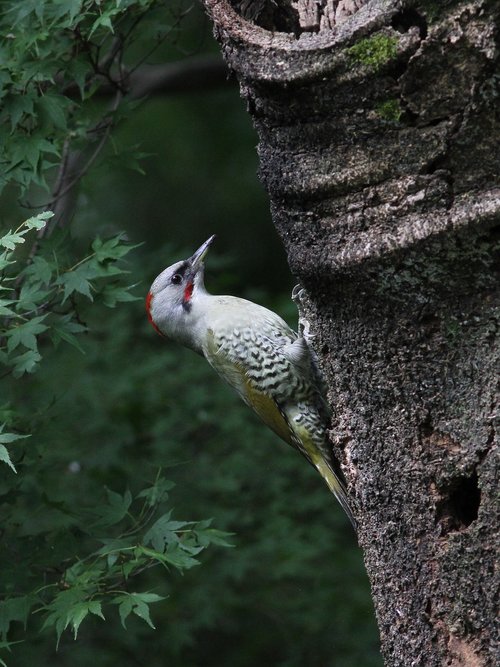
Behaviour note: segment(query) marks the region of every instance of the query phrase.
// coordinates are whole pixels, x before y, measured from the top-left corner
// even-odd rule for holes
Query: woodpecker
[[[329,410],[323,396],[321,379],[314,354],[305,337],[293,331],[280,316],[264,307],[239,297],[210,295],[204,287],[204,259],[215,237],[211,236],[190,258],[176,263],[162,271],[155,279],[146,298],[146,309],[150,323],[158,333],[183,345],[202,355],[215,370],[257,414],[263,422],[287,443],[297,449],[320,473],[346,513],[355,529],[356,525],[344,484],[328,438]]]

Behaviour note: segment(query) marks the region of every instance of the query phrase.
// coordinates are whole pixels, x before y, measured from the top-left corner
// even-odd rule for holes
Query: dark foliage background
[[[73,513],[101,502],[106,489],[136,494],[154,480],[159,470],[175,484],[168,497],[176,518],[199,521],[212,516],[215,528],[233,533],[231,550],[214,546],[199,556],[202,564],[182,574],[159,567],[148,569],[129,582],[129,591],[151,591],[166,598],[150,608],[155,631],[137,616],[129,616],[125,632],[115,608],[104,609],[105,620],[89,614],[82,623],[75,643],[69,629],[63,632],[57,653],[53,628],[41,629],[42,614],[29,614],[27,625],[12,619],[7,637],[14,644],[0,654],[8,666],[40,664],[104,667],[111,664],[245,667],[258,664],[374,667],[381,664],[368,584],[360,553],[348,522],[315,472],[293,451],[280,443],[216,377],[204,360],[159,338],[147,323],[141,301],[119,303],[112,311],[98,302],[81,304],[78,315],[89,331],[78,339],[84,353],[64,343],[53,347],[41,340],[45,355],[37,373],[20,378],[2,377],[1,420],[16,432],[33,434],[8,449],[19,474],[0,463],[0,508],[10,541],[0,534],[2,599],[26,593],[26,581],[49,582],[56,563],[61,570],[87,553],[90,537],[75,525]],[[293,281],[270,220],[267,199],[257,178],[256,138],[235,84],[231,83],[219,90],[153,98],[133,109],[113,133],[113,141],[81,182],[73,218],[60,241],[80,256],[96,235],[106,238],[124,230],[130,243],[142,244],[125,258],[133,293],[142,299],[152,279],[168,264],[189,254],[213,232],[219,237],[208,260],[207,285],[212,291],[239,294],[277,310],[295,326],[296,314],[289,297]],[[193,53],[217,53],[207,20],[196,6],[183,21],[177,35],[155,54],[156,60],[177,60]],[[6,188],[0,202],[6,229],[31,214],[19,208],[17,190]],[[135,159],[123,157],[131,146],[139,153],[143,175],[129,168]],[[60,564],[48,557],[62,548]]]

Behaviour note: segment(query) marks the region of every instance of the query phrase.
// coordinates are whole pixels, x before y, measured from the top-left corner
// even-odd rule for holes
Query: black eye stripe
[[[189,267],[189,263],[186,261],[187,262],[183,262],[178,268],[175,273],[181,276],[182,279],[184,277],[184,275]]]
[[[171,275],[170,282],[173,284],[180,284],[183,280],[185,276],[186,272],[189,268],[189,262],[185,261],[186,262],[181,263],[172,276]]]

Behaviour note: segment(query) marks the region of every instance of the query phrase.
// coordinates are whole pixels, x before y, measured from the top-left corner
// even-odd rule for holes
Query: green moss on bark
[[[399,122],[400,119],[403,112],[401,108],[400,101],[396,98],[394,98],[378,103],[375,109],[377,114],[383,119],[389,121]]]
[[[397,49],[398,41],[396,37],[392,37],[385,35],[377,35],[360,41],[348,49],[347,51],[353,62],[362,64],[370,68],[374,71],[378,71],[381,67],[397,55]]]

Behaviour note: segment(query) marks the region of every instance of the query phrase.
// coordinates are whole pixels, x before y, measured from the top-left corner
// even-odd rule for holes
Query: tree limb
[[[176,62],[154,65],[142,65],[128,72],[124,70],[123,83],[126,94],[133,99],[154,96],[164,96],[183,93],[200,92],[233,85],[229,78],[229,71],[227,66],[220,56],[205,55],[190,58]],[[99,86],[94,94],[94,98],[106,98],[115,94],[117,86],[100,74],[97,78]],[[80,94],[78,86],[73,82],[63,90],[66,95],[77,98]]]

